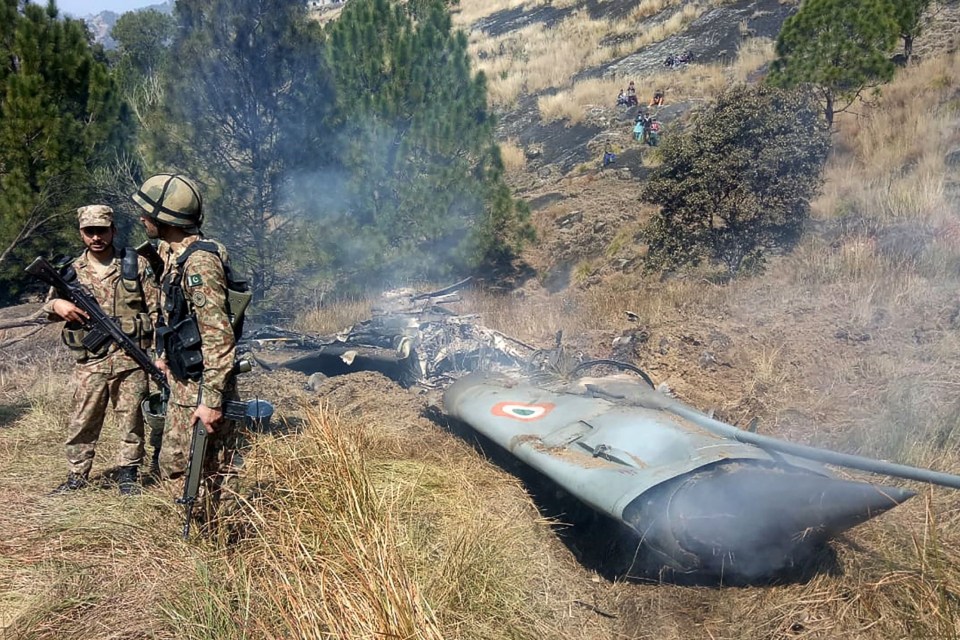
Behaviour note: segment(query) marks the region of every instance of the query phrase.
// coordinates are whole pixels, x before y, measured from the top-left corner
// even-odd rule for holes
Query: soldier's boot
[[[125,496],[136,495],[140,495],[142,491],[138,476],[138,469],[136,465],[128,465],[120,468],[117,477],[120,494]]]
[[[50,493],[53,495],[63,494],[81,489],[87,486],[88,482],[86,474],[69,472],[66,481],[61,484]]]

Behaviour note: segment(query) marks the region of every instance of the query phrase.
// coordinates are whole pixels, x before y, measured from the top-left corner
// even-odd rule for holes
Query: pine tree
[[[896,0],[893,4],[894,17],[899,29],[899,36],[904,42],[904,56],[907,61],[912,57],[914,40],[920,33],[922,28],[921,18],[932,0]]]
[[[889,57],[897,38],[898,31],[890,0],[806,0],[796,14],[787,19],[778,37],[776,48],[777,55],[769,81],[777,86],[786,87],[809,85],[815,90],[821,102],[826,120],[831,126],[836,113],[844,111],[868,89],[889,81],[895,71]]]
[[[178,0],[175,9],[179,27],[171,51],[171,60],[186,62],[168,66],[164,94],[169,126],[154,138],[154,156],[164,160],[155,169],[176,169],[189,174],[205,185],[206,228],[225,240],[243,269],[249,274],[256,295],[261,296],[282,281],[286,245],[297,232],[297,211],[291,208],[289,195],[297,172],[317,163],[325,156],[321,138],[330,91],[323,68],[319,26],[307,19],[305,3],[299,0]]]
[[[382,0],[353,0],[330,29],[327,50],[335,80],[337,122],[342,133],[335,146],[346,183],[336,201],[327,203],[336,221],[329,227],[329,251],[340,268],[376,279],[442,278],[488,263],[506,260],[532,234],[525,208],[511,197],[503,182],[503,168],[493,134],[494,120],[487,107],[485,76],[471,73],[465,34],[454,31],[444,2],[423,0],[411,6]]]
[[[93,173],[104,164],[110,163],[124,146],[129,133],[124,108],[105,65],[95,57],[86,28],[81,21],[61,18],[53,2],[44,7],[28,4],[19,9],[17,0],[4,0],[0,30],[0,192],[0,278],[9,297],[19,292],[25,283],[21,265],[38,252],[64,251],[64,239],[75,245],[76,235],[63,235],[66,230],[75,232],[72,210],[93,195]]]
[[[166,64],[170,47],[176,32],[176,21],[173,16],[162,13],[154,9],[127,12],[121,15],[111,30],[111,36],[117,43],[117,58],[116,67],[132,81],[138,76],[151,76]]]
[[[138,11],[132,11],[122,14],[111,30],[111,37],[117,42],[117,48],[112,54],[113,75],[136,124],[136,139],[135,151],[119,168],[124,175],[117,178],[129,183],[139,183],[144,176],[144,165],[156,164],[157,160],[153,153],[154,143],[159,136],[165,136],[169,125],[164,109],[165,99],[163,78],[168,62],[177,24],[173,16],[151,9]],[[126,188],[126,194],[132,192],[132,185]]]

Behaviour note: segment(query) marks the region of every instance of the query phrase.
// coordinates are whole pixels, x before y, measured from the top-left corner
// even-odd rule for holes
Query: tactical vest
[[[227,286],[226,295],[228,317],[234,332],[234,337],[238,340],[242,333],[244,313],[252,296],[245,281],[236,279],[229,265],[224,260],[219,247],[215,242],[199,240],[188,246],[176,260],[177,270],[167,269],[161,287],[164,295],[163,324],[156,329],[157,353],[164,356],[171,372],[177,379],[197,381],[203,376],[202,340],[193,304],[184,293],[182,282],[185,263],[196,250],[211,252],[219,258],[224,271]]]
[[[139,278],[138,255],[131,249],[125,248],[120,251],[120,276],[114,286],[113,304],[111,308],[107,308],[102,301],[98,300],[104,312],[115,320],[123,332],[138,341],[142,349],[146,349],[152,346],[154,329],[153,322],[148,312]],[[113,345],[110,341],[94,353],[81,344],[89,331],[80,323],[66,322],[60,335],[62,340],[71,350],[78,362],[84,362],[105,356]],[[73,266],[69,265],[64,268],[62,274],[67,283],[77,279],[77,273]]]

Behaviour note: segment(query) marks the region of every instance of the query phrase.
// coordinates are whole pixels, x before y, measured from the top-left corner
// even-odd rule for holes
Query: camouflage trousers
[[[138,368],[131,368],[125,359],[114,354],[100,361],[76,365],[74,372],[76,387],[74,395],[74,411],[69,423],[65,448],[70,472],[87,476],[91,470],[108,403],[112,404],[121,436],[121,443],[118,459],[119,466],[140,465],[144,454],[144,426],[140,405],[147,392],[147,375]]]

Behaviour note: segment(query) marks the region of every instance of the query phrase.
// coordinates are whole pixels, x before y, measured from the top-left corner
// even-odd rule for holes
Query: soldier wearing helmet
[[[157,365],[167,373],[171,391],[167,404],[159,466],[162,478],[173,478],[183,474],[189,462],[192,425],[199,419],[212,435],[208,445],[205,472],[217,487],[234,469],[234,456],[238,442],[237,425],[223,420],[221,407],[224,399],[235,399],[234,367],[236,340],[230,319],[227,295],[228,255],[222,244],[204,237],[200,230],[203,219],[203,201],[197,185],[187,176],[165,173],[152,176],[143,183],[131,199],[142,208],[141,220],[150,238],[160,240],[158,249],[164,263],[161,284],[161,316],[156,330]]]
[[[50,319],[66,321],[61,336],[77,360],[74,372],[75,388],[73,413],[69,422],[66,452],[69,469],[67,480],[53,491],[58,494],[80,489],[87,485],[108,402],[112,404],[122,436],[118,459],[119,464],[118,481],[121,494],[127,495],[140,493],[139,468],[144,455],[144,424],[139,407],[147,392],[147,376],[134,360],[112,342],[92,353],[82,342],[88,332],[82,327],[87,313],[68,300],[54,297],[43,306]],[[104,205],[90,205],[78,209],[79,231],[86,250],[69,266],[78,281],[91,293],[107,315],[116,318],[122,330],[146,347],[153,342],[153,318],[157,314],[158,292],[145,260],[129,249],[118,250],[114,244],[116,230],[113,220],[113,209]]]

